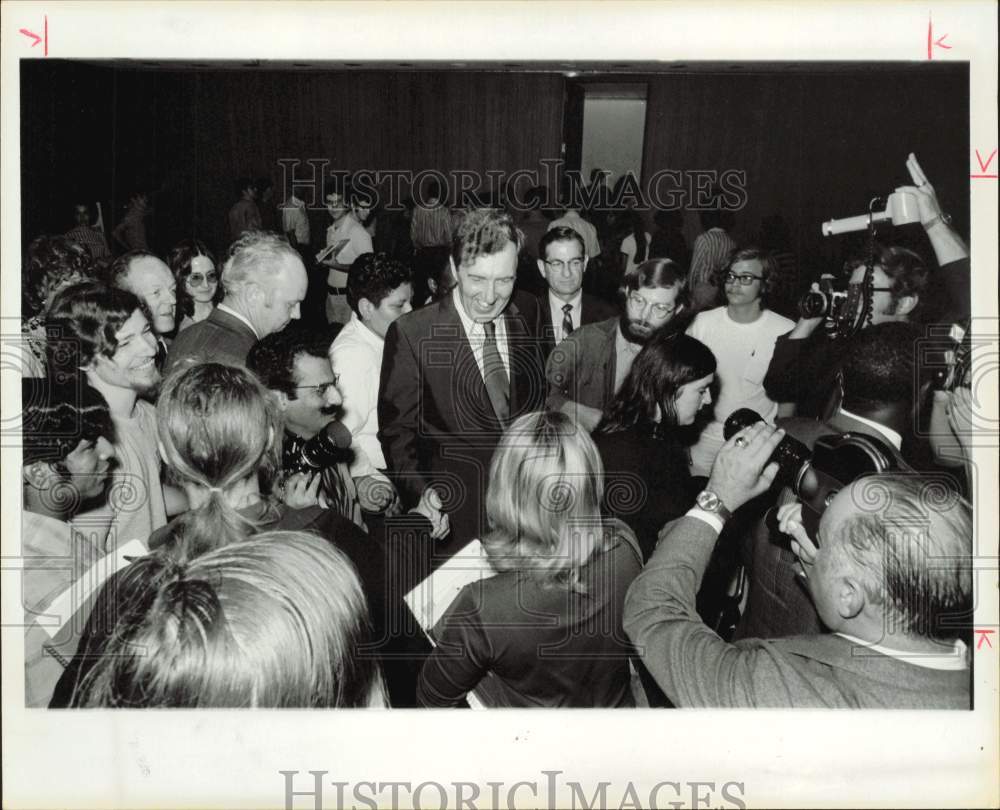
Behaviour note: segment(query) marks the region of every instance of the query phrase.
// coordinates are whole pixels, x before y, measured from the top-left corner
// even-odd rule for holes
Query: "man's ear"
[[[22,467],[22,476],[25,483],[37,489],[48,489],[51,478],[57,474],[48,463],[41,461],[36,461]]]
[[[537,259],[537,265],[540,275],[547,281],[546,275],[545,262],[541,259]]]
[[[585,254],[583,261],[584,261],[583,268],[582,272],[585,273],[586,272],[589,265],[590,258],[591,257]]]
[[[896,299],[895,304],[895,310],[894,314],[906,316],[910,314],[915,309],[919,302],[919,296],[915,295],[905,295]]]
[[[836,596],[838,612],[843,619],[853,619],[863,611],[866,603],[866,599],[863,584],[857,579],[850,575],[838,577],[836,588]]]
[[[290,401],[288,396],[284,391],[276,390],[274,392],[275,401],[280,411],[282,412],[286,411]]]
[[[358,302],[358,306],[359,316],[362,321],[368,321],[371,317],[373,310],[376,308],[368,298],[361,298]]]

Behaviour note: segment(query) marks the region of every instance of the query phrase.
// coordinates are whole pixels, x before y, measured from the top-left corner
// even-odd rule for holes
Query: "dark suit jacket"
[[[217,362],[228,365],[243,366],[250,350],[258,340],[253,330],[237,318],[216,307],[208,318],[187,328],[178,334],[170,348],[163,373],[168,374],[181,363]]]
[[[426,487],[433,484],[443,498],[451,523],[451,534],[442,552],[451,553],[482,533],[484,527],[482,507],[490,461],[505,427],[496,415],[451,295],[396,320],[387,331],[382,367],[378,407],[379,433],[389,471],[407,507],[415,505]],[[541,407],[544,395],[543,366],[538,338],[539,314],[536,298],[516,292],[504,315],[510,354],[510,420]]]
[[[812,707],[925,709],[930,708],[970,709],[970,670],[949,671],[933,670],[874,651],[859,655],[855,643],[837,634],[807,635],[772,640],[746,639],[730,645],[703,623],[695,609],[696,590],[717,540],[716,530],[700,519],[686,516],[664,528],[656,551],[632,586],[626,599],[624,626],[650,672],[671,701],[678,707]]]
[[[568,400],[602,410],[613,400],[616,364],[616,341],[620,319],[616,316],[599,322],[582,326],[560,344],[560,351],[549,354],[546,366],[546,376],[548,384],[547,408],[559,411]]]
[[[617,310],[613,305],[602,299],[584,292],[581,299],[581,316],[580,327],[617,316]],[[538,303],[541,314],[542,331],[541,333],[543,357],[546,361],[555,345],[554,338],[556,331],[556,326],[553,322],[551,309],[547,290],[538,295]]]

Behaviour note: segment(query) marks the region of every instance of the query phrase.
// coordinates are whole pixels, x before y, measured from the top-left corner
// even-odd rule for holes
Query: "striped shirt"
[[[690,290],[695,284],[704,283],[714,284],[716,274],[724,268],[729,254],[736,246],[735,242],[723,228],[713,228],[698,236],[694,243],[691,265],[688,281]]]

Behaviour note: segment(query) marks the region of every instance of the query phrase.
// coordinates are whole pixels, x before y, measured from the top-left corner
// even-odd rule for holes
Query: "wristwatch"
[[[717,515],[722,521],[728,521],[733,515],[716,493],[706,489],[700,492],[696,497],[696,503],[699,508],[705,511]]]

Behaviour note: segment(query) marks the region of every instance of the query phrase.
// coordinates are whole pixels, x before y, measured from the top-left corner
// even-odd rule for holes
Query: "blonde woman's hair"
[[[606,547],[608,531],[613,526],[602,521],[600,508],[603,492],[603,466],[597,449],[586,430],[563,413],[548,411],[527,414],[516,420],[504,434],[493,457],[486,500],[486,512],[489,529],[482,542],[494,569],[527,571],[551,582],[563,582],[578,590],[584,590],[577,574],[598,549]]]
[[[120,599],[113,629],[100,649],[93,651],[98,660],[74,692],[70,705],[81,707],[260,707],[370,707],[387,705],[378,658],[363,649],[371,641],[367,605],[356,571],[346,556],[327,541],[307,532],[270,532],[215,550],[184,564],[163,553],[146,556],[126,568],[114,585]]]
[[[205,363],[188,367],[167,378],[161,390],[157,404],[158,433],[169,478],[176,483],[207,489],[209,497],[203,506],[185,514],[171,525],[171,538],[166,542],[181,556],[194,556],[244,538],[257,527],[241,515],[227,502],[225,491],[250,476],[259,475],[267,480],[278,467],[277,449],[281,434],[279,419],[272,399],[254,375],[246,369],[214,363]]]

